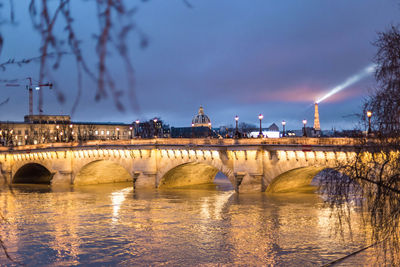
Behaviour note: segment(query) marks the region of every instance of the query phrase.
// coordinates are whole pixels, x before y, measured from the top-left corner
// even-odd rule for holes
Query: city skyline
[[[313,102],[371,64],[376,50],[372,43],[377,37],[377,32],[386,30],[392,24],[396,24],[400,9],[395,1],[347,1],[323,2],[319,1],[280,3],[257,1],[250,5],[237,1],[224,1],[216,3],[209,1],[189,1],[194,8],[189,8],[179,1],[169,2],[151,1],[140,5],[134,20],[149,40],[149,47],[141,50],[134,35],[130,39],[132,61],[135,68],[137,99],[141,106],[140,113],[132,110],[128,101],[123,101],[126,108],[125,114],[118,112],[110,96],[105,101],[95,102],[94,97],[96,85],[87,80],[83,81],[85,89],[76,112],[71,119],[75,121],[112,121],[129,123],[137,119],[146,120],[156,116],[173,126],[189,126],[199,106],[203,106],[213,125],[234,125],[234,118],[237,114],[241,121],[258,125],[258,114],[263,113],[265,127],[274,122],[281,127],[280,122],[285,119],[288,129],[300,129],[304,118],[312,124],[314,113]],[[371,74],[319,104],[321,130],[353,128],[358,119],[353,114],[360,113],[362,100],[376,84]],[[27,8],[16,2],[16,14],[17,26],[2,26],[2,34],[6,37],[0,58],[3,63],[10,58],[21,59],[39,55],[40,38],[32,29]],[[45,91],[44,114],[69,114],[77,93],[73,62],[67,57],[59,70],[46,77],[46,81],[56,82],[56,90],[60,90],[66,96],[66,102],[61,106],[54,92]],[[0,100],[11,99],[1,107],[0,120],[22,120],[28,113],[28,94],[24,88],[8,88],[0,84],[2,92]],[[9,67],[1,73],[3,79],[36,77],[38,64],[30,64],[24,67]],[[91,41],[89,35],[98,22],[89,16],[88,21],[78,30],[86,43]],[[79,3],[75,10],[78,24],[85,14],[85,8],[91,3]],[[118,81],[125,81],[124,74],[119,72],[118,62],[110,62]],[[37,93],[33,101],[37,106]]]

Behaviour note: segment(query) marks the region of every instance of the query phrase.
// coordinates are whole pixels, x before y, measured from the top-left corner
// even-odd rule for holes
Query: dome
[[[211,127],[211,122],[208,116],[204,114],[204,111],[202,106],[200,106],[199,110],[198,115],[195,116],[192,120],[192,126],[195,127]]]

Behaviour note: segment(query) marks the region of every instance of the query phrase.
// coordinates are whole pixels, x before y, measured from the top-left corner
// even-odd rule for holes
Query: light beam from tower
[[[358,73],[350,77],[342,83],[331,89],[332,90],[325,95],[317,100],[316,103],[319,103],[330,97],[335,94],[345,89],[363,79],[373,73],[376,67],[376,64],[370,64],[361,71]]]

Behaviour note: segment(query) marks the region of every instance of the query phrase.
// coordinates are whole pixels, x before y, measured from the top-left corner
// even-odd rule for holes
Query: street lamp
[[[135,126],[136,136],[139,137],[139,125],[140,121],[138,120],[136,120],[135,123],[136,123]]]
[[[264,137],[262,131],[262,123],[263,115],[261,114],[259,114],[258,119],[259,117],[260,124],[259,135],[258,136],[259,138],[263,138]]]
[[[155,131],[155,137],[157,137],[158,136],[158,132],[157,125],[156,125],[158,120],[156,119],[158,118],[155,118],[153,119]]]
[[[129,127],[130,131],[130,139],[132,139],[133,135],[133,127],[131,126]]]
[[[56,135],[55,140],[59,141],[59,136],[58,138],[59,132],[59,125],[56,125]]]
[[[283,137],[285,137],[285,127],[286,123],[283,119],[282,124],[283,129],[282,136]]]
[[[236,126],[235,134],[235,138],[239,138],[238,123],[239,118],[236,114],[235,118]]]
[[[371,111],[367,111],[368,123],[368,128],[367,135],[370,136],[372,131],[371,130],[371,121],[372,113]]]
[[[69,140],[70,141],[72,142],[73,140],[73,131],[72,130],[73,126],[71,123],[69,126],[70,129],[69,134],[69,138],[68,136]]]
[[[306,128],[307,120],[305,119],[301,122],[303,122],[303,137],[307,137]]]
[[[120,139],[120,134],[119,130],[121,130],[117,127],[116,129],[117,133],[117,139]]]

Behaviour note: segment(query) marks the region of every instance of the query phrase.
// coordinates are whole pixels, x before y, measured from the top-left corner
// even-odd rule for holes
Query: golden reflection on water
[[[202,198],[201,211],[200,215],[201,214],[204,219],[210,219],[221,220],[223,213],[223,209],[227,203],[234,193],[233,191],[228,191],[230,192],[223,192],[220,194],[212,196]]]
[[[54,191],[47,187],[23,186],[16,188],[14,196],[5,188],[0,194],[0,206],[9,223],[0,224],[2,237],[12,257],[16,260],[29,266],[46,265],[66,266],[77,265],[184,265],[272,265],[301,266],[320,265],[361,247],[366,243],[363,234],[357,231],[359,225],[354,222],[352,237],[346,231],[341,239],[336,237],[332,231],[335,221],[331,218],[329,209],[324,208],[318,195],[310,193],[297,193],[276,195],[256,194],[236,195],[233,190],[213,185],[167,190],[133,191],[130,183],[105,185],[85,186]],[[362,264],[367,258],[359,257],[355,263],[350,260],[350,264]],[[7,260],[3,254],[0,258],[0,263],[7,264]]]
[[[129,187],[118,191],[114,192],[111,193],[111,198],[113,209],[113,215],[112,219],[113,223],[116,223],[118,221],[119,217],[119,212],[121,205],[124,201],[129,193],[133,191],[133,188]]]

